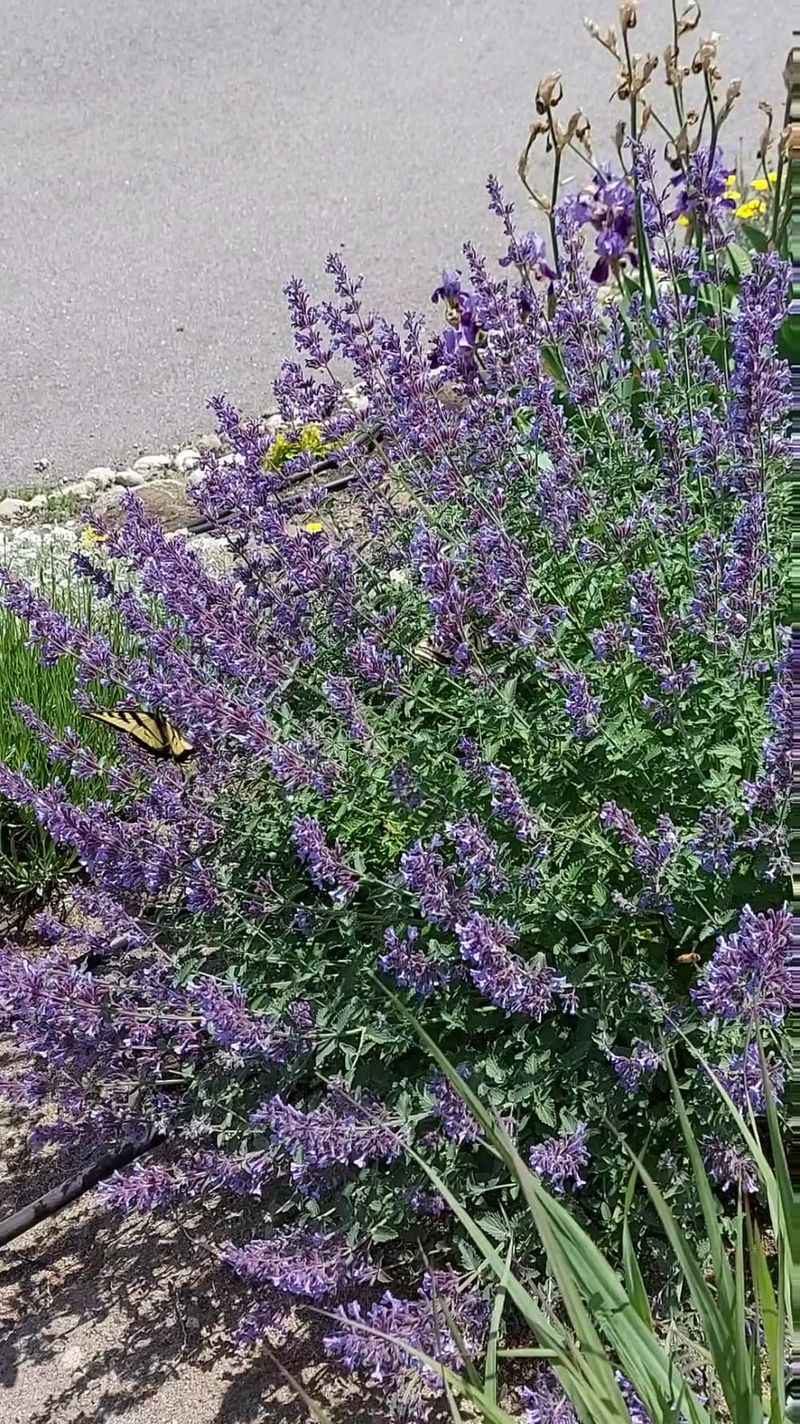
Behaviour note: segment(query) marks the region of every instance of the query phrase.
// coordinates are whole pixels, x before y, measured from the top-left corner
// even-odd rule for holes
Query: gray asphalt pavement
[[[48,461],[47,479],[81,474],[92,465],[129,459],[209,428],[207,397],[222,389],[251,413],[265,409],[281,358],[292,354],[282,286],[294,272],[325,293],[324,256],[340,244],[353,270],[365,273],[367,301],[396,320],[409,305],[426,308],[441,267],[459,265],[460,244],[469,237],[495,256],[501,251],[496,222],[486,212],[484,181],[493,170],[517,199],[516,160],[532,114],[534,85],[548,69],[562,68],[568,107],[583,105],[599,133],[614,128],[613,62],[582,28],[586,8],[605,26],[617,7],[603,0],[191,0],[3,0],[0,64],[0,485],[34,482],[36,462]],[[752,147],[760,125],[758,98],[782,104],[781,73],[798,0],[707,0],[700,32],[721,31],[724,75],[742,77],[744,93],[727,135]],[[644,0],[635,48],[667,43],[671,15],[669,0]]]

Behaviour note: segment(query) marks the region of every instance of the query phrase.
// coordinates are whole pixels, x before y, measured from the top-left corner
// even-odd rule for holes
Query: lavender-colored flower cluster
[[[314,884],[321,890],[327,890],[335,905],[344,905],[357,893],[359,882],[355,873],[345,864],[339,846],[330,847],[326,839],[324,829],[318,820],[310,815],[296,819],[293,829],[293,839],[298,856],[305,865]]]
[[[563,976],[558,976],[544,961],[543,955],[529,964],[509,949],[519,936],[507,922],[494,920],[476,912],[455,926],[461,952],[471,978],[481,994],[509,1014],[521,1014],[538,1022],[560,1004],[567,1014],[577,1013],[577,998],[574,990]]]
[[[418,945],[419,931],[416,927],[409,927],[400,935],[392,926],[385,931],[386,952],[378,960],[381,970],[392,977],[401,987],[412,990],[422,1000],[450,983],[455,971],[446,963],[431,959]]]
[[[432,1082],[431,1091],[434,1102],[434,1111],[441,1124],[441,1129],[447,1138],[459,1145],[466,1142],[477,1141],[481,1135],[481,1126],[467,1105],[444,1075],[437,1075]],[[460,1076],[466,1080],[470,1076],[469,1069],[463,1064],[459,1070]]]
[[[261,1105],[252,1117],[252,1125],[268,1128],[282,1148],[293,1154],[302,1153],[304,1166],[309,1170],[320,1171],[339,1166],[360,1168],[371,1162],[394,1160],[403,1150],[403,1140],[380,1104],[357,1104],[334,1091],[329,1098],[310,1110],[296,1108],[276,1095]]]
[[[343,1329],[324,1338],[327,1351],[350,1371],[361,1373],[371,1382],[397,1384],[398,1375],[410,1376],[409,1384],[416,1383],[419,1393],[416,1398],[420,1413],[417,1417],[424,1417],[426,1410],[424,1391],[442,1392],[442,1375],[409,1354],[405,1344],[456,1370],[461,1362],[459,1347],[448,1325],[445,1303],[468,1351],[477,1352],[482,1345],[489,1323],[490,1305],[486,1297],[473,1290],[465,1290],[461,1278],[454,1272],[435,1272],[426,1274],[416,1300],[401,1299],[386,1291],[378,1303],[365,1312],[354,1302],[340,1311]],[[352,1328],[351,1322],[364,1324],[388,1337],[384,1339]]]
[[[580,1123],[572,1132],[560,1137],[552,1137],[534,1147],[529,1156],[530,1164],[535,1173],[544,1179],[558,1195],[563,1195],[568,1184],[574,1189],[587,1185],[581,1173],[589,1162],[590,1154],[587,1146],[588,1124]]]
[[[333,1298],[345,1288],[361,1283],[373,1283],[379,1270],[368,1257],[357,1253],[333,1233],[290,1228],[277,1233],[267,1240],[252,1239],[245,1246],[237,1247],[229,1243],[223,1251],[223,1258],[237,1274],[249,1282],[259,1285],[270,1284],[278,1290],[317,1301]]]
[[[735,1104],[747,1118],[750,1108],[756,1115],[766,1113],[767,1099],[760,1058],[757,1046],[751,1043],[743,1054],[734,1055],[726,1069],[716,1070],[716,1076]],[[779,1061],[766,1066],[774,1101],[780,1104],[784,1086],[784,1065]]]
[[[790,984],[787,960],[793,918],[788,908],[769,910],[757,915],[748,904],[742,910],[738,930],[728,937],[720,936],[715,952],[692,996],[704,1014],[716,1016],[725,1021],[765,1022],[780,1023],[789,1004]]]
[[[634,1044],[632,1052],[628,1055],[608,1054],[609,1061],[621,1085],[628,1094],[634,1094],[638,1091],[643,1077],[655,1073],[663,1064],[663,1056],[647,1043],[639,1041]]]

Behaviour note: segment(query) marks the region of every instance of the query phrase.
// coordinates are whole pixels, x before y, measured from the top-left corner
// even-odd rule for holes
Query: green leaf
[[[497,1366],[499,1333],[506,1300],[506,1286],[513,1250],[513,1243],[509,1243],[506,1259],[506,1275],[500,1282],[494,1301],[490,1322],[484,1371],[484,1392],[491,1403],[497,1404]]]
[[[749,253],[746,248],[736,243],[730,243],[726,249],[726,255],[737,279],[750,275],[753,269],[753,264]]]
[[[648,1297],[630,1233],[629,1216],[638,1173],[634,1167],[629,1177],[624,1204],[623,1233],[623,1267],[626,1287],[630,1301],[645,1325],[652,1329],[653,1321]]]
[[[751,247],[758,252],[767,252],[769,245],[769,239],[768,234],[753,224],[746,221],[740,221],[740,230],[746,238]]]

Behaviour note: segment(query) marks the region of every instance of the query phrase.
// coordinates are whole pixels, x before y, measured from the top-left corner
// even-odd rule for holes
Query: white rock
[[[0,519],[13,520],[23,513],[28,507],[28,503],[24,500],[18,498],[8,497],[0,501]]]
[[[110,467],[94,467],[86,472],[85,479],[93,482],[95,488],[106,488],[115,483],[116,477],[116,472]]]
[[[182,474],[187,474],[196,468],[201,459],[201,454],[195,447],[186,447],[178,452],[173,461],[174,467]]]
[[[206,472],[203,470],[196,470],[189,475],[186,481],[186,490],[195,488],[203,483],[206,477]]]
[[[283,421],[279,412],[273,412],[264,417],[264,424],[266,429],[271,433],[276,433],[283,427]]]
[[[86,480],[80,480],[64,486],[61,492],[66,496],[82,499],[88,499],[94,492],[94,488],[93,484]]]
[[[171,457],[165,453],[158,455],[150,455],[141,457],[134,462],[133,467],[134,471],[152,472],[164,470],[171,465]]]
[[[43,509],[48,506],[50,500],[49,496],[43,493],[41,493],[32,497],[28,502],[28,507],[33,510]]]
[[[359,392],[353,387],[344,391],[344,397],[345,401],[353,411],[359,414],[365,414],[369,409],[369,401],[367,397]]]
[[[243,456],[237,452],[233,452],[225,455],[220,458],[219,463],[222,466],[230,466],[235,465],[240,467],[245,464],[245,460]]]
[[[219,435],[213,432],[205,436],[198,438],[197,445],[201,450],[205,450],[213,452],[220,452],[223,448],[223,443]]]
[[[135,469],[126,469],[116,473],[115,478],[115,483],[128,488],[138,487],[146,483],[146,475],[142,471]]]

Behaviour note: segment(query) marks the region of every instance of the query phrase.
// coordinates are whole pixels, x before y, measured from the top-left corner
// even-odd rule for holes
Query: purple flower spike
[[[574,989],[545,963],[542,955],[529,965],[519,956],[510,952],[509,947],[519,936],[507,922],[493,920],[474,912],[464,921],[456,925],[456,934],[472,980],[484,996],[507,1013],[519,1013],[538,1022],[560,1002],[565,1012],[572,1014],[577,1011],[577,1000]]]
[[[586,1185],[580,1171],[588,1164],[590,1156],[586,1143],[588,1124],[582,1123],[571,1133],[561,1137],[552,1137],[534,1147],[530,1153],[529,1160],[532,1169],[549,1183],[558,1195],[564,1195],[568,1182],[576,1189]]]
[[[393,978],[401,987],[412,990],[420,999],[428,997],[438,989],[445,987],[452,980],[453,972],[449,966],[430,959],[417,945],[419,930],[415,927],[409,927],[402,935],[390,926],[385,932],[386,953],[380,957],[378,962],[382,971]]]
[[[337,1297],[344,1288],[375,1282],[379,1270],[368,1257],[360,1256],[333,1232],[310,1232],[296,1227],[277,1232],[270,1239],[254,1240],[239,1248],[230,1243],[223,1249],[223,1258],[239,1276],[248,1281],[260,1285],[268,1284],[288,1294],[318,1301]]]
[[[749,905],[742,909],[739,930],[727,937],[720,936],[714,955],[692,995],[704,1014],[717,1016],[726,1021],[739,1020],[757,1022],[764,1020],[776,1024],[782,1021],[790,1001],[790,981],[787,961],[793,918],[788,906],[756,914]]]
[[[434,1110],[441,1123],[441,1129],[447,1138],[458,1144],[476,1141],[481,1137],[482,1129],[469,1108],[444,1075],[437,1074],[432,1083],[431,1090],[435,1105]],[[465,1080],[471,1075],[466,1065],[461,1065],[458,1070],[460,1077]]]
[[[299,817],[294,823],[293,838],[298,856],[307,867],[310,877],[317,888],[328,891],[334,904],[343,906],[358,892],[359,880],[355,873],[345,864],[338,843],[332,848],[328,845],[323,828],[317,819],[311,816]]]

